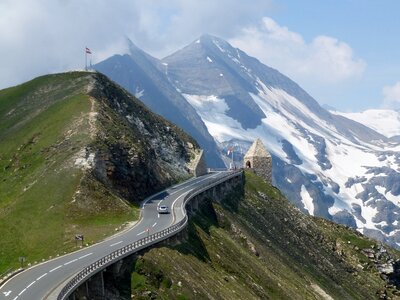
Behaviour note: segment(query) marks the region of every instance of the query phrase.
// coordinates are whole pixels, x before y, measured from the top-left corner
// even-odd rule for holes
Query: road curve
[[[141,217],[140,221],[132,228],[122,233],[117,234],[100,243],[94,245],[40,264],[30,268],[12,278],[0,287],[0,299],[9,300],[17,300],[50,299],[49,295],[56,289],[67,282],[66,281],[85,267],[93,263],[114,251],[137,241],[150,234],[159,232],[179,222],[186,216],[183,207],[183,202],[186,195],[197,187],[210,184],[226,176],[227,172],[215,172],[199,177],[190,179],[178,185],[173,186],[148,198],[142,203]],[[171,214],[157,214],[157,206],[162,204],[167,205],[171,209]]]

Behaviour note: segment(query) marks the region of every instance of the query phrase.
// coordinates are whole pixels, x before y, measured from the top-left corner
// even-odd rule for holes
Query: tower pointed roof
[[[264,145],[260,139],[258,138],[257,138],[249,149],[245,156],[245,158],[252,157],[271,157],[270,153],[267,151]]]

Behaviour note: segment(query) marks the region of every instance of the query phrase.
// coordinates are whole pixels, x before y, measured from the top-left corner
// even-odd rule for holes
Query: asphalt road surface
[[[142,216],[139,222],[135,226],[128,230],[113,236],[104,241],[94,245],[40,264],[26,270],[12,278],[0,287],[0,299],[11,300],[28,300],[49,299],[53,298],[54,292],[61,284],[65,284],[66,280],[87,266],[114,251],[151,234],[161,231],[178,222],[184,217],[183,202],[184,196],[192,190],[200,185],[211,183],[226,175],[226,172],[217,172],[194,178],[177,185],[169,188],[147,199],[142,205]],[[169,207],[170,214],[159,214],[156,207],[162,204]],[[48,296],[53,292],[52,297]]]

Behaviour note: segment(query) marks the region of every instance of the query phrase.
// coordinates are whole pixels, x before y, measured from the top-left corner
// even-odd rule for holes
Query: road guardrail
[[[187,226],[188,220],[188,216],[185,208],[185,216],[182,220],[163,230],[152,234],[137,241],[123,247],[101,258],[83,269],[70,279],[62,289],[56,300],[64,300],[68,298],[76,288],[88,279],[108,266],[123,258],[141,250],[175,235],[183,230]],[[207,190],[216,186],[234,177],[241,175],[242,171],[240,170],[230,172],[213,183],[201,185],[195,188],[184,197],[183,206],[184,208],[191,199]]]

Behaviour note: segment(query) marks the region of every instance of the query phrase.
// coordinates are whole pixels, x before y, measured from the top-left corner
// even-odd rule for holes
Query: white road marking
[[[158,218],[160,218],[160,214],[158,214]]]
[[[112,247],[117,245],[123,242],[124,241],[121,241],[114,243],[109,246]]]
[[[89,256],[93,254],[94,253],[89,253],[87,254],[82,256],[77,259],[82,259]]]
[[[196,177],[192,178],[185,182],[178,185],[171,187],[175,189],[179,187],[184,186],[182,189],[176,190],[172,193],[161,199],[157,205],[157,207],[159,207],[163,200],[164,200],[177,193],[180,193],[182,190],[197,184],[200,182],[201,182],[210,178],[214,178],[216,176],[220,174],[218,173],[214,175],[213,175],[198,181]],[[155,199],[151,198],[149,199],[143,203],[142,208],[143,210],[149,200],[157,200]],[[170,190],[171,188],[156,194],[157,196],[163,192]],[[194,183],[190,184],[192,181],[196,181]],[[158,215],[158,218],[160,218],[160,215]]]
[[[77,261],[79,259],[76,259],[72,260],[66,263],[64,263],[64,267],[65,266]]]
[[[177,185],[170,187],[175,189],[177,188],[187,184],[190,182],[194,181],[198,178],[194,177],[184,182]],[[151,200],[155,200],[156,199],[152,199],[156,196],[157,196],[166,191],[170,189],[166,189],[166,190],[160,192],[155,195],[151,196],[151,198],[148,198],[142,205],[142,209],[146,206],[147,202]],[[172,194],[176,194],[175,193],[179,192],[179,190],[174,193]]]
[[[175,194],[180,193],[184,190],[190,188],[195,185],[197,185],[201,182],[206,181],[204,180],[209,180],[218,176],[219,176],[219,173],[216,174],[211,176],[207,176],[206,178],[200,180],[196,180],[195,178],[189,181],[196,181],[194,182],[186,182],[174,187],[174,191],[166,197],[159,202],[160,205],[163,200],[164,200],[170,197]],[[21,295],[37,281],[49,274],[47,273],[42,274],[44,275],[39,276],[36,280],[32,282],[16,296],[13,300],[17,300]],[[70,262],[66,263],[67,264],[71,263],[80,259],[82,259],[88,256],[93,254],[94,253],[89,253],[87,254],[82,256]],[[181,195],[173,202],[172,207],[173,209],[178,199],[179,199],[189,192],[188,190],[187,192],[183,192],[183,194]],[[56,267],[49,271],[49,273],[53,272],[58,269],[62,267],[62,265]],[[149,232],[149,228],[136,235],[141,235],[147,232]],[[9,296],[12,292],[13,291],[10,291],[2,293],[6,296]],[[109,247],[117,245],[123,242],[124,241],[120,241],[118,242],[113,244]],[[152,225],[152,228],[156,226],[157,222]],[[181,186],[183,187],[179,190],[176,189]],[[159,213],[157,214],[159,219],[160,217]]]
[[[185,196],[190,192],[192,191],[190,190],[188,191],[187,191],[179,196],[179,198],[178,196],[172,204],[172,209],[174,210],[175,203],[181,198]],[[172,219],[175,219],[175,215],[174,218]],[[174,223],[174,220],[173,221]]]
[[[41,279],[47,275],[49,273],[44,273],[44,274],[40,276],[36,279],[37,281]]]
[[[147,232],[147,230],[145,230],[137,234],[137,236],[141,235]]]
[[[62,265],[61,265],[57,267],[52,269],[52,270],[49,271],[50,273],[62,267]]]
[[[184,188],[190,187],[194,185],[196,185],[203,181],[208,180],[215,177],[219,176],[219,173],[216,174],[208,177],[207,177],[201,180],[197,181],[186,187]],[[172,206],[172,210],[173,212],[175,208],[174,207],[176,202],[182,197],[188,194],[191,190],[190,190],[177,197],[174,202],[173,200]],[[171,224],[171,225],[174,224],[175,220],[175,212],[173,215],[173,220]],[[184,213],[183,206],[181,208],[182,210],[183,215]]]

